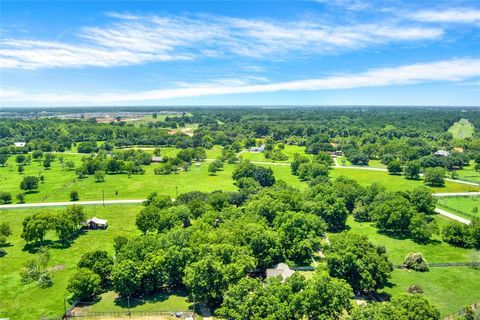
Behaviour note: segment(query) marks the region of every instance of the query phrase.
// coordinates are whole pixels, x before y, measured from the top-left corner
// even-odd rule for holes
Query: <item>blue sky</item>
[[[0,1],[0,106],[8,106],[195,105],[446,105],[480,106],[480,1],[401,1],[319,0],[315,1],[158,1],[152,2],[102,1]]]

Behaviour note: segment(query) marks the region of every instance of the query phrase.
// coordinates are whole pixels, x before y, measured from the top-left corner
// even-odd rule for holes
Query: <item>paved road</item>
[[[5,209],[12,209],[29,208],[44,207],[67,206],[75,204],[80,205],[101,205],[106,204],[104,205],[121,204],[135,204],[142,203],[145,199],[129,199],[125,200],[109,200],[101,201],[103,200],[87,201],[80,201],[70,202],[72,201],[64,202],[52,202],[34,203],[14,204],[0,205],[0,210]]]
[[[458,192],[454,193],[433,193],[433,196],[440,197],[447,197],[464,196],[480,196],[480,192]]]
[[[51,207],[63,206],[67,206],[75,204],[80,205],[99,205],[132,204],[137,204],[142,203],[146,199],[126,199],[124,200],[104,200],[106,201],[98,200],[93,201],[59,202],[30,203],[20,204],[9,204],[0,206],[0,210],[17,209],[28,208]],[[463,218],[451,213],[436,207],[435,211],[440,214],[449,218],[457,221],[464,224],[470,224],[470,220]]]
[[[445,216],[449,218],[457,221],[464,224],[470,224],[471,222],[470,220],[463,218],[449,212],[442,209],[436,208],[435,207],[435,212],[436,212],[441,215]]]

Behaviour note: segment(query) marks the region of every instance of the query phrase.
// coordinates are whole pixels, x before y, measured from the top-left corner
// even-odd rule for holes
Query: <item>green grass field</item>
[[[358,181],[360,184],[365,185],[375,182],[381,183],[387,187],[387,189],[394,191],[399,190],[407,190],[424,185],[423,180],[408,180],[401,176],[388,175],[387,172],[356,169],[336,168],[331,172],[331,176],[335,178],[342,175]],[[440,187],[430,188],[434,192],[447,192],[480,191],[480,187],[472,186],[459,183],[446,181],[445,183],[445,187]]]
[[[37,191],[26,195],[26,203],[42,202],[68,201],[71,190],[79,191],[80,200],[101,200],[104,192],[105,200],[126,199],[140,199],[155,191],[173,196],[179,193],[197,190],[208,192],[216,190],[235,190],[231,176],[234,166],[226,164],[224,170],[219,172],[214,176],[208,175],[208,162],[204,162],[199,167],[192,165],[189,171],[170,175],[154,175],[154,168],[161,164],[153,164],[145,167],[145,174],[129,176],[125,174],[107,175],[104,182],[97,183],[92,176],[82,179],[77,179],[74,170],[68,171],[63,169],[58,159],[52,163],[51,169],[45,170],[38,161],[26,166],[24,174],[19,174],[12,156],[5,167],[0,167],[0,173],[1,191],[8,191],[14,196],[21,192],[19,185],[24,176],[31,175],[38,176],[45,175],[45,183],[41,183]],[[357,180],[361,185],[366,185],[376,182],[382,183],[390,190],[409,190],[415,187],[423,185],[423,180],[414,181],[405,179],[400,176],[391,176],[385,172],[354,169],[336,168],[331,171],[331,176],[335,178],[342,175]],[[303,189],[307,184],[291,174],[288,164],[281,163],[275,164],[263,165],[272,168],[277,179],[282,180],[293,186]],[[473,186],[447,181],[445,187],[439,188],[432,188],[433,192],[480,191],[480,187]],[[57,154],[57,157],[63,156],[65,160],[72,160],[79,166],[83,155],[75,154]],[[208,158],[215,158],[221,154],[221,147],[216,147],[206,153]],[[172,147],[162,148],[162,154],[169,156],[174,156],[178,150]]]
[[[63,299],[66,295],[67,280],[73,272],[82,254],[90,250],[101,249],[113,252],[113,238],[120,234],[132,237],[139,234],[134,223],[135,216],[140,210],[140,206],[126,205],[124,206],[91,206],[85,208],[88,217],[95,216],[109,220],[109,228],[105,230],[89,231],[78,237],[69,248],[50,248],[51,259],[48,267],[60,267],[53,273],[54,285],[46,289],[41,289],[35,284],[21,285],[19,273],[22,266],[33,254],[23,250],[25,243],[20,237],[23,218],[28,215],[47,210],[54,213],[59,212],[62,208],[36,209],[0,210],[1,222],[9,222],[14,234],[9,238],[11,245],[5,248],[7,254],[2,258],[0,266],[0,317],[28,319],[37,319],[43,315],[52,316],[61,312],[63,308]],[[438,240],[426,245],[417,244],[409,240],[394,239],[377,233],[375,228],[367,223],[357,223],[350,218],[348,222],[352,230],[366,235],[375,243],[385,245],[393,263],[400,264],[408,252],[422,252],[429,262],[460,262],[469,261],[471,250],[456,248]],[[460,308],[465,304],[476,301],[478,295],[472,292],[472,279],[480,275],[480,270],[464,269],[468,271],[454,273],[452,282],[438,282],[442,275],[437,272],[421,274],[403,274],[396,270],[392,279],[393,287],[386,290],[388,292],[400,292],[413,281],[422,285],[425,289],[430,288],[427,294],[432,297],[432,301],[448,301],[448,284],[453,283],[465,289],[449,306],[439,304],[444,315]],[[134,305],[137,310],[184,310],[189,306],[183,293],[175,293],[167,296],[159,295]],[[87,311],[113,311],[122,309],[122,301],[117,301],[114,292],[102,294],[100,302],[88,307]],[[282,176],[296,178],[289,175],[289,166],[273,166],[278,179]],[[51,233],[46,239],[55,240],[55,236]],[[438,220],[441,225],[446,222],[439,216]],[[192,189],[199,185],[198,181],[194,181]],[[449,273],[450,268],[444,268],[442,272]],[[452,268],[453,272],[460,268]],[[223,178],[224,182],[231,180]],[[214,189],[220,189],[216,184]]]
[[[291,145],[285,145],[285,147],[282,151],[288,158],[287,160],[279,161],[274,161],[270,159],[265,158],[264,153],[256,152],[251,152],[247,150],[240,153],[241,159],[249,160],[255,162],[280,162],[278,163],[290,162],[292,161],[296,153],[310,157],[313,157],[310,155],[305,153],[305,147],[301,146]]]
[[[447,210],[449,210],[459,214],[467,218],[480,217],[480,212],[479,214],[480,206],[480,197],[476,196],[470,197],[449,197],[439,198],[438,204]],[[478,210],[474,210],[475,207]]]
[[[458,179],[472,182],[479,183],[480,185],[480,171],[475,171],[474,168],[474,162],[470,160],[470,165],[460,170],[456,171],[458,175]]]
[[[378,245],[382,245],[386,247],[390,258],[393,263],[398,265],[403,263],[405,256],[410,252],[421,252],[430,263],[461,262],[467,262],[471,260],[472,250],[452,246],[442,241],[441,240],[441,236],[435,236],[432,242],[427,244],[419,244],[409,239],[397,239],[378,233],[376,228],[370,223],[365,223],[355,222],[351,216],[350,216],[348,221],[351,231],[365,235],[374,243]],[[438,216],[437,221],[440,226],[449,222]]]
[[[394,270],[390,282],[390,286],[382,290],[390,294],[395,295],[405,291],[411,284],[418,284],[424,289],[426,297],[440,309],[442,315],[447,315],[458,311],[467,304],[475,303],[480,301],[480,290],[478,290],[478,284],[480,280],[480,269],[465,267],[432,267],[429,272],[418,272],[399,269]],[[368,223],[355,222],[350,215],[348,222],[351,231],[366,235],[375,244],[385,246],[391,261],[395,264],[402,264],[406,255],[410,252],[421,252],[430,263],[458,262],[470,262],[473,250],[454,247],[441,241],[440,237],[436,236],[433,242],[428,244],[418,244],[408,239],[395,239],[378,233],[375,227]],[[451,221],[440,216],[436,218],[440,227]]]
[[[458,139],[462,139],[469,138],[473,136],[475,130],[474,125],[467,119],[463,119],[463,118],[453,124],[448,130],[453,136],[453,138]]]
[[[420,285],[424,291],[423,295],[433,304],[439,308],[442,316],[446,316],[457,312],[467,305],[480,302],[480,290],[478,290],[478,283],[480,283],[480,269],[476,269],[467,267],[448,267],[444,268],[430,268],[430,272],[418,272],[398,269],[393,271],[390,281],[392,285],[388,288],[384,288],[384,292],[394,295],[404,292],[410,285],[415,284]]]
[[[140,234],[134,223],[136,214],[140,211],[141,206],[107,206],[85,207],[87,217],[95,216],[109,220],[109,227],[105,230],[89,231],[77,238],[69,248],[50,248],[51,257],[48,267],[57,267],[61,269],[53,272],[53,286],[46,289],[40,289],[36,283],[25,285],[20,282],[20,270],[24,263],[34,255],[24,250],[25,241],[20,238],[23,219],[28,215],[45,210],[54,213],[64,210],[60,208],[0,211],[1,217],[0,222],[9,222],[13,233],[9,240],[11,245],[4,248],[7,254],[1,258],[0,271],[0,317],[9,317],[13,319],[38,319],[41,315],[52,316],[61,314],[63,310],[63,299],[67,296],[66,288],[69,277],[76,270],[76,265],[83,253],[93,250],[102,249],[113,253],[113,238],[118,235],[126,235],[130,238]],[[148,303],[138,305],[139,310],[146,310],[147,306],[152,310],[164,310],[169,309],[184,310],[187,306],[184,295],[174,294],[170,297],[164,297]],[[99,303],[104,311],[115,310],[119,308],[115,303],[113,294],[106,294]],[[55,235],[49,234],[46,239],[56,240]]]

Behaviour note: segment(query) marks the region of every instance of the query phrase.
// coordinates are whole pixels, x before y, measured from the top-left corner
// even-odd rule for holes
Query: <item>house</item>
[[[84,225],[89,229],[106,229],[108,225],[108,221],[103,219],[99,219],[99,218],[94,217],[91,219],[89,219],[84,222]]]
[[[283,263],[279,263],[276,268],[272,269],[268,269],[266,270],[266,274],[267,278],[281,276],[283,281],[290,277],[295,271],[289,268],[287,264]]]
[[[434,155],[438,157],[445,157],[450,155],[450,153],[448,151],[444,150],[439,150],[434,153]]]
[[[21,148],[25,147],[26,143],[27,142],[16,142],[14,143],[15,147]]]
[[[261,146],[257,147],[252,147],[250,150],[250,152],[264,152],[265,148],[265,146],[263,143]]]
[[[152,156],[151,162],[154,163],[158,163],[162,162],[163,158],[160,156]]]

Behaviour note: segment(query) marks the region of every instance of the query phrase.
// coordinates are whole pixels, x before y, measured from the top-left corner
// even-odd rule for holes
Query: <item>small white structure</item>
[[[434,155],[438,157],[445,157],[450,155],[450,152],[449,152],[445,150],[439,150],[435,152]]]
[[[16,142],[14,143],[15,147],[21,148],[25,147],[26,143],[27,142]]]
[[[84,223],[87,228],[92,229],[106,229],[108,225],[108,221],[104,219],[101,219],[94,217],[93,218],[86,220],[85,223]]]
[[[250,152],[264,152],[265,148],[265,146],[263,143],[261,146],[257,147],[252,147],[250,150]]]
[[[162,162],[163,158],[164,157],[158,156],[152,156],[151,162],[153,163],[157,163]]]
[[[290,269],[288,265],[284,263],[279,263],[276,268],[272,269],[268,269],[266,270],[266,274],[267,278],[281,276],[283,281],[290,277],[295,271],[291,269]]]

